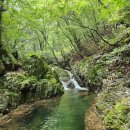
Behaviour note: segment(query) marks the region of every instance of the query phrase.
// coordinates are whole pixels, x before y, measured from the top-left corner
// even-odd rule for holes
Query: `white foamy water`
[[[67,81],[66,82],[62,81],[61,82],[64,88],[64,90],[70,90],[68,87],[69,84],[72,83],[73,83],[74,87],[78,90],[81,90],[88,91],[88,88],[86,88],[80,87],[80,86],[76,80],[75,79],[72,73],[71,72],[66,70],[69,75],[70,79]]]

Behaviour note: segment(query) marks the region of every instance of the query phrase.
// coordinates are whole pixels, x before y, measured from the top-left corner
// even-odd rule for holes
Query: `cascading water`
[[[78,90],[83,90],[88,91],[88,88],[86,88],[80,87],[80,86],[76,80],[75,79],[72,73],[66,70],[66,71],[69,75],[69,79],[70,77],[69,81],[66,82],[62,81],[61,82],[64,88],[64,90],[70,90],[67,86],[71,83],[73,83],[74,87]]]
[[[79,86],[78,82],[74,79],[74,77],[71,79],[70,80],[74,85],[76,89],[80,90],[84,90],[88,91],[88,88],[84,88]]]
[[[64,88],[64,90],[69,90],[71,89],[67,88],[67,83],[63,81],[61,81],[62,84]]]

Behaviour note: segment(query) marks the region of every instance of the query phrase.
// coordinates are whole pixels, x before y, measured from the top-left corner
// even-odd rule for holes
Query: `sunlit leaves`
[[[4,40],[5,44],[10,43],[7,45],[12,45],[17,48],[23,45],[27,51],[32,49],[37,48],[36,51],[39,51],[39,40],[44,47],[44,52],[55,50],[58,55],[61,49],[67,50],[67,48],[71,49],[69,37],[74,45],[75,43],[73,33],[81,41],[81,45],[86,40],[86,36],[88,32],[90,33],[88,29],[83,29],[80,24],[88,27],[93,29],[102,28],[105,24],[117,22],[120,19],[124,17],[118,12],[125,7],[130,5],[130,0],[100,0],[103,2],[101,3],[97,0],[9,0],[4,2],[7,9],[3,16],[4,30]]]

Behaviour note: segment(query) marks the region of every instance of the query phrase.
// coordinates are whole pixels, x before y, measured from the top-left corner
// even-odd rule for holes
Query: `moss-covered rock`
[[[24,69],[31,77],[32,75],[37,77],[39,79],[45,78],[44,77],[48,71],[51,71],[51,69],[49,65],[45,62],[44,58],[36,56],[37,55],[33,55],[29,57],[28,56],[25,60],[24,58],[23,67]]]
[[[4,113],[6,110],[9,104],[9,96],[4,93],[6,93],[5,90],[3,92],[0,88],[0,113]]]
[[[23,103],[27,103],[31,102],[45,98],[51,97],[53,96],[60,95],[64,92],[63,88],[59,82],[57,81],[53,75],[49,76],[51,77],[47,79],[43,79],[37,80],[37,78],[33,76],[32,77],[28,77],[21,73],[17,73],[19,72],[15,73],[8,73],[4,76],[2,80],[3,80],[3,86],[1,86],[1,90],[0,90],[2,93],[0,97],[0,112],[4,112],[6,109],[15,108],[20,104]]]
[[[55,70],[50,67],[44,60],[44,58],[36,56],[37,55],[32,55],[24,60],[24,62],[23,66],[24,70],[15,72],[9,72],[0,78],[0,113],[4,113],[7,111],[8,111],[13,108],[16,108],[19,104],[24,103],[28,103],[45,98],[51,97],[63,94],[64,90],[61,84],[58,76]],[[0,61],[0,74],[4,69],[3,64],[1,60]],[[6,63],[8,61],[7,59]]]
[[[18,56],[16,57],[14,56],[15,54],[11,52],[11,51],[6,48],[5,50],[5,48],[1,48],[0,51],[1,53],[0,58],[2,61],[5,67],[6,71],[10,71],[15,70],[20,66],[20,62],[19,64],[17,57],[18,58]]]
[[[70,76],[67,71],[63,69],[58,67],[54,67],[53,69],[55,70],[53,71],[55,74],[56,75],[61,78],[59,79],[63,81],[68,81],[70,78]]]
[[[54,96],[63,94],[64,90],[62,86],[61,88],[61,84],[58,82],[57,81],[55,78],[50,78],[52,79],[47,80],[49,79],[42,79],[38,82],[38,86],[37,93],[41,98],[45,98]]]
[[[9,90],[15,92],[19,93],[20,91],[19,90],[21,89],[21,85],[22,81],[26,79],[26,77],[23,73],[11,72],[9,74],[8,72],[5,76],[4,74],[3,80],[4,84],[4,88]]]

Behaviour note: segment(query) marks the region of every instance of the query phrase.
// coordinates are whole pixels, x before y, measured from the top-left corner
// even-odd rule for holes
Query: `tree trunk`
[[[12,53],[6,50],[6,47],[5,49],[2,41],[2,30],[3,32],[2,18],[3,11],[6,11],[3,7],[4,0],[0,0],[0,59],[3,64],[5,68],[5,70],[14,70],[17,66],[18,68],[18,63],[16,59]],[[3,55],[5,58],[9,58],[10,59],[10,63],[6,63],[8,62],[2,60]],[[17,53],[18,52],[14,53],[17,54]],[[16,54],[15,56],[17,57]]]
[[[2,40],[2,15],[3,11],[5,11],[3,8],[3,4],[4,0],[0,0],[0,59],[2,55],[3,50],[4,51],[2,47],[3,47]]]
[[[2,46],[2,8],[1,10],[2,6],[0,4],[0,49]],[[1,3],[1,2],[0,1],[0,3]]]

